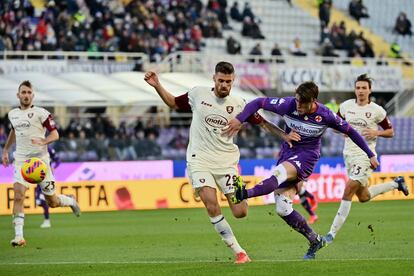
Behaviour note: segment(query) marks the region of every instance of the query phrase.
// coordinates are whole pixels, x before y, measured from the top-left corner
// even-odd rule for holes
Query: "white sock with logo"
[[[368,188],[370,195],[370,200],[378,195],[392,190],[398,188],[398,183],[397,183],[393,181],[391,182],[381,184],[375,185],[374,185]]]
[[[13,223],[15,231],[15,237],[19,238],[23,238],[23,232],[24,220],[25,216],[24,213],[18,213],[13,216]]]
[[[60,206],[62,207],[73,206],[75,203],[75,199],[72,197],[70,197],[66,195],[65,195],[62,194],[57,196],[60,202]]]
[[[350,211],[351,207],[352,201],[344,200],[342,200],[336,216],[335,217],[330,229],[329,233],[334,237],[335,237],[337,233],[343,225]]]
[[[220,235],[224,243],[232,250],[235,255],[241,252],[245,252],[240,246],[234,235],[230,226],[226,220],[223,215],[219,214],[221,215],[214,217],[210,217],[210,220],[218,234]]]

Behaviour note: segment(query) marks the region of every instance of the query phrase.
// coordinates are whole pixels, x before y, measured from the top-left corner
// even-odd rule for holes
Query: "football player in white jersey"
[[[234,144],[233,139],[223,135],[223,129],[232,118],[242,111],[245,105],[244,100],[230,93],[235,76],[232,64],[225,62],[220,62],[215,66],[214,87],[195,87],[183,95],[175,97],[162,86],[155,72],[146,72],[144,80],[155,89],[163,101],[171,108],[192,112],[193,116],[190,129],[189,144],[187,150],[187,164],[189,177],[196,194],[200,197],[206,208],[209,218],[215,229],[225,243],[233,252],[236,257],[235,264],[251,262],[246,252],[239,244],[232,231],[230,226],[222,214],[216,193],[216,187],[225,194],[234,217],[243,219],[247,214],[247,202],[243,200],[242,204],[232,204],[231,197],[234,191],[233,182],[242,181],[238,174],[237,166],[240,155],[238,147]],[[261,118],[257,113],[249,121],[260,125],[275,135],[286,141],[290,141],[301,138],[296,134],[286,134]]]
[[[406,197],[409,193],[403,177],[399,176],[393,181],[368,187],[368,180],[373,171],[368,158],[361,149],[357,146],[348,138],[346,138],[343,153],[347,172],[349,179],[346,185],[340,206],[332,224],[329,233],[325,236],[327,243],[332,243],[336,235],[344,223],[351,209],[352,198],[355,194],[361,202],[366,202],[378,195],[396,189],[403,192]],[[355,84],[355,91],[356,99],[350,99],[341,104],[338,114],[345,120],[363,136],[371,150],[375,153],[375,149],[377,137],[392,138],[394,133],[391,123],[386,115],[386,111],[380,106],[370,100],[372,80],[366,73],[357,77]],[[378,129],[378,124],[382,129]]]
[[[13,223],[15,231],[15,237],[11,242],[11,246],[24,246],[26,242],[23,236],[24,216],[24,204],[25,194],[30,184],[24,180],[21,174],[21,167],[24,161],[32,157],[40,158],[48,167],[48,172],[44,180],[39,184],[49,206],[53,208],[70,206],[76,216],[80,216],[80,209],[74,197],[65,195],[55,195],[55,183],[52,169],[50,167],[50,160],[47,145],[59,139],[59,135],[52,117],[48,111],[40,107],[34,106],[32,104],[34,96],[32,85],[29,81],[24,81],[19,85],[17,96],[20,102],[20,107],[11,110],[8,114],[12,127],[2,153],[2,162],[4,166],[9,166],[9,161],[8,152],[12,145],[16,142],[16,149],[14,153],[14,183],[13,187],[14,193],[13,216]],[[47,129],[49,134],[45,136]]]

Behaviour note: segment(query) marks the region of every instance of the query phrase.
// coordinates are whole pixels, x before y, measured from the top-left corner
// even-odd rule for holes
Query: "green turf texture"
[[[227,207],[223,211],[241,245],[246,249],[254,262],[242,265],[234,265],[232,253],[225,247],[211,225],[204,209],[179,209],[161,210],[83,213],[79,219],[70,214],[51,214],[52,229],[39,229],[43,217],[39,215],[27,215],[25,222],[25,237],[28,243],[25,248],[12,248],[9,243],[14,236],[10,216],[0,216],[0,275],[215,275],[374,275],[414,275],[414,201],[383,201],[383,202],[353,203],[350,215],[333,244],[319,251],[316,260],[302,262],[302,258],[308,247],[307,242],[304,237],[293,231],[275,214],[273,205],[254,207],[250,207],[248,217],[244,219],[234,219]],[[325,234],[328,230],[340,203],[319,204],[318,213],[320,219],[313,227],[318,233]],[[295,205],[295,209],[305,214],[301,205]]]

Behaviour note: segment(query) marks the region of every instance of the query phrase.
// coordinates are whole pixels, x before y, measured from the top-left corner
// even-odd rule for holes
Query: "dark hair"
[[[295,92],[295,93],[299,95],[299,102],[304,103],[309,103],[317,99],[319,91],[318,87],[314,82],[310,81],[306,82],[304,82],[298,86]]]
[[[368,83],[369,89],[371,89],[372,82],[373,80],[372,78],[367,75],[369,74],[361,74],[363,75],[359,75],[355,81],[354,86],[355,86],[357,82],[362,81],[364,81]]]
[[[235,72],[234,68],[232,64],[228,62],[220,61],[222,62],[217,63],[217,65],[215,67],[215,73],[232,74]]]
[[[21,86],[26,86],[30,88],[32,88],[32,85],[30,81],[28,80],[23,81],[20,85],[19,84],[18,91],[20,91]]]

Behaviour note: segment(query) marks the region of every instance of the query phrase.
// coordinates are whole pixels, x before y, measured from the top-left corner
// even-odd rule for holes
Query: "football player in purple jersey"
[[[233,199],[235,203],[251,197],[255,197],[275,192],[276,212],[285,222],[308,239],[310,246],[303,259],[314,259],[317,251],[326,245],[326,240],[309,226],[303,216],[293,209],[292,204],[293,197],[300,189],[300,184],[310,176],[321,154],[321,139],[322,135],[328,127],[332,128],[349,136],[367,155],[373,168],[379,165],[378,160],[365,141],[350,125],[322,104],[317,102],[319,90],[317,85],[313,82],[304,82],[297,87],[294,97],[272,98],[258,98],[247,104],[241,113],[229,122],[225,134],[229,136],[235,135],[249,116],[261,109],[267,110],[282,116],[286,124],[286,132],[295,131],[302,138],[298,141],[292,141],[293,147],[290,148],[286,142],[282,143],[280,156],[273,176],[264,180],[259,184],[248,190],[242,185],[236,185]]]

